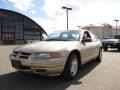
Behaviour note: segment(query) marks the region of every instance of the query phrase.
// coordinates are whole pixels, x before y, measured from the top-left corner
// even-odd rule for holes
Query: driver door
[[[94,49],[94,45],[92,41],[91,37],[88,31],[85,31],[82,38],[82,42],[83,54],[83,63],[87,62],[92,59],[93,59],[94,55],[94,51],[95,51]]]

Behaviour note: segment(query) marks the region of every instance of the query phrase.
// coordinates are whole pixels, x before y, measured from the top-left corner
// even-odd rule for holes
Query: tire
[[[100,48],[99,53],[96,59],[97,62],[101,62],[102,58],[102,48],[101,50]]]
[[[120,47],[118,47],[118,51],[120,51]]]
[[[108,47],[103,47],[103,50],[106,51],[108,50]]]
[[[76,77],[78,73],[80,63],[79,62],[79,58],[76,54],[72,53],[71,53],[68,58],[63,72],[62,75],[64,79],[70,80]]]

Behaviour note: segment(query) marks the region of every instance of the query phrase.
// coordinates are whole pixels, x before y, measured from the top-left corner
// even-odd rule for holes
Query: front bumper
[[[12,65],[15,69],[27,72],[38,73],[36,74],[47,75],[57,75],[62,73],[63,72],[66,60],[66,57],[61,57],[63,58],[58,58],[46,60],[35,60],[23,59],[19,59],[11,58],[11,63]]]

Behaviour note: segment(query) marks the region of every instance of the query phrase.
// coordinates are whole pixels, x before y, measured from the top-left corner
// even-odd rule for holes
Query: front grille
[[[21,52],[21,55],[26,55],[26,56],[31,54],[32,53],[25,52]]]
[[[14,51],[12,55],[15,59],[16,58],[20,59],[18,58],[23,59],[28,59],[31,54],[32,53],[24,52],[18,52]]]
[[[19,58],[28,59],[28,56],[19,56]]]
[[[15,57],[17,57],[17,55],[12,55]]]
[[[18,54],[19,52],[14,51],[15,54]]]

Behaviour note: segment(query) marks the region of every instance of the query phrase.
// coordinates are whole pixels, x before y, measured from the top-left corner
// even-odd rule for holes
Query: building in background
[[[48,35],[47,34],[43,29],[42,27],[32,20],[26,16],[16,12],[4,9],[0,9],[0,45],[5,44],[21,44],[28,43],[26,42],[33,40],[31,41],[36,40],[42,40],[44,35]]]
[[[111,35],[115,35],[116,33],[116,28],[109,24],[105,23],[101,25],[93,25],[93,24],[82,27],[84,29],[91,31],[95,34],[96,34],[97,37],[102,38],[107,38],[111,36]],[[116,34],[120,34],[120,29],[119,26],[117,30],[119,31],[117,31],[118,33]]]

